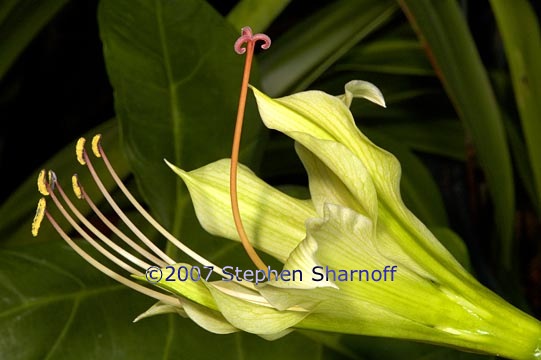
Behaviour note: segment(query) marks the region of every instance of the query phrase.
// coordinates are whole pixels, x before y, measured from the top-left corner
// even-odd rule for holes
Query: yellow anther
[[[55,186],[57,181],[57,177],[55,172],[51,170],[49,170],[48,173],[48,184],[49,186],[52,190],[53,191],[55,190]]]
[[[78,199],[83,199],[83,196],[81,188],[78,181],[78,177],[75,173],[72,177],[72,186],[74,193]]]
[[[94,136],[92,140],[92,150],[95,156],[99,158],[101,157],[101,152],[100,154],[99,147],[101,138],[101,134],[98,134]]]
[[[76,153],[77,159],[80,164],[85,165],[86,163],[84,159],[83,153],[84,151],[84,146],[86,142],[86,139],[82,137],[77,141],[76,146]]]
[[[37,207],[35,216],[32,222],[32,234],[35,238],[38,234],[38,232],[42,221],[45,214],[46,205],[46,201],[44,197],[42,197],[39,201]]]
[[[37,183],[38,190],[42,195],[47,196],[49,195],[49,193],[47,189],[47,185],[45,181],[45,176],[46,172],[43,168],[43,170],[41,170],[38,176]]]

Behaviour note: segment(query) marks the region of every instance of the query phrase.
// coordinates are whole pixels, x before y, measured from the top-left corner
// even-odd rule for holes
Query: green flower
[[[308,173],[311,201],[295,199],[267,185],[244,167],[239,173],[239,205],[249,238],[254,246],[283,262],[286,270],[302,270],[302,281],[284,281],[279,278],[257,286],[251,294],[264,299],[272,308],[263,309],[257,303],[220,290],[221,283],[206,284],[219,312],[235,328],[267,336],[297,328],[417,340],[520,359],[541,358],[541,327],[538,321],[513,307],[482,285],[459,264],[426,227],[404,205],[399,191],[400,165],[394,156],[375,145],[359,131],[348,108],[353,97],[363,97],[384,106],[384,101],[378,89],[366,82],[354,81],[347,84],[345,96],[336,97],[317,91],[309,91],[274,100],[253,87],[262,120],[268,128],[280,131],[296,141],[296,149]],[[223,160],[188,173],[171,165],[188,186],[200,223],[209,233],[229,239],[239,240],[232,220],[227,183],[230,162]],[[229,284],[228,289],[241,291],[239,284]],[[329,268],[329,281],[319,274],[325,274]]]
[[[254,247],[274,257],[284,265],[279,269],[255,270],[239,269],[238,278],[229,268],[221,268],[192,251],[161,227],[133,197],[117,177],[97,137],[92,142],[93,153],[102,159],[124,193],[142,215],[171,242],[191,257],[198,265],[176,263],[141,233],[116,204],[101,183],[81,140],[77,147],[79,162],[86,164],[105,197],[122,220],[151,251],[146,250],[108,221],[93,204],[75,176],[72,184],[78,197],[85,199],[109,228],[137,252],[138,258],[113,243],[78,212],[61,187],[54,172],[41,172],[38,181],[40,192],[49,196],[79,234],[131,275],[134,281],[112,271],[87,254],[60,227],[46,208],[45,200],[41,199],[32,229],[36,235],[42,218],[47,217],[63,238],[86,260],[111,277],[160,301],[136,319],[172,312],[188,317],[207,330],[220,334],[241,331],[257,334],[268,339],[276,339],[296,329],[305,329],[416,340],[517,359],[541,359],[541,323],[512,306],[482,285],[462,267],[425,226],[404,205],[399,191],[400,165],[394,156],[375,145],[358,130],[349,108],[353,97],[363,97],[384,106],[383,97],[377,88],[366,82],[354,81],[347,84],[345,94],[338,98],[319,91],[308,91],[274,100],[252,87],[262,118],[268,128],[280,131],[295,140],[297,151],[308,173],[311,200],[300,200],[287,195],[267,184],[242,165],[238,171],[238,203],[246,234]],[[168,163],[187,185],[200,223],[209,233],[232,240],[240,240],[233,218],[229,184],[231,163],[226,158],[191,172],[186,172]],[[100,244],[105,243],[121,257],[117,257]],[[72,216],[61,204],[67,204]]]
[[[131,204],[165,238],[197,263],[193,265],[178,263],[159,248],[129,219],[104,186],[85,148],[85,139],[80,139],[76,147],[78,161],[86,166],[105,199],[137,239],[132,239],[103,215],[74,175],[72,185],[76,196],[84,200],[104,225],[134,251],[126,251],[83,216],[64,191],[53,171],[40,171],[37,190],[49,197],[76,232],[107,258],[130,274],[132,279],[115,272],[88,254],[66,233],[47,209],[45,198],[40,199],[31,232],[36,236],[43,218],[47,218],[64,240],[88,262],[107,275],[133,289],[159,301],[135,320],[170,312],[190,318],[206,330],[220,334],[242,331],[253,333],[270,340],[281,337],[296,329],[302,329],[416,340],[517,359],[541,359],[541,323],[506,302],[481,284],[465,270],[403,203],[400,193],[400,165],[394,156],[374,144],[359,131],[349,110],[353,98],[362,97],[385,107],[382,93],[373,85],[363,81],[353,81],[345,85],[345,94],[337,97],[318,91],[308,91],[274,100],[252,87],[262,119],[268,128],[279,131],[295,140],[296,150],[308,173],[311,200],[296,199],[266,184],[247,168],[237,164],[250,68],[256,41],[262,41],[264,50],[270,46],[270,39],[264,34],[253,35],[249,27],[245,27],[234,47],[238,54],[247,53],[231,159],[218,161],[188,173],[167,162],[187,185],[200,223],[211,234],[241,242],[257,269],[241,269],[231,266],[219,267],[193,251],[169,233],[137,201],[120,180],[101,145],[99,135],[92,140],[92,153],[103,160],[110,174]],[[264,264],[253,247],[270,255],[283,264],[279,270]]]

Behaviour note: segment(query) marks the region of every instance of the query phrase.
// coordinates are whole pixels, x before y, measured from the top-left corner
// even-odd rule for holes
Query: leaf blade
[[[496,19],[500,33],[503,39],[503,44],[510,69],[515,98],[518,107],[530,165],[532,169],[536,200],[535,209],[541,209],[541,145],[537,139],[541,133],[541,104],[539,100],[541,96],[541,70],[539,66],[541,62],[541,35],[538,20],[531,6],[527,1],[521,0],[511,2],[498,0],[491,0],[490,3]],[[528,35],[524,36],[526,30]]]
[[[162,160],[165,158],[186,170],[191,170],[230,154],[230,140],[223,134],[232,134],[237,103],[243,59],[234,53],[233,46],[236,36],[235,32],[225,20],[204,1],[198,0],[161,2],[149,0],[129,1],[116,1],[106,0],[101,3],[99,11],[100,28],[107,68],[115,93],[115,107],[121,122],[124,144],[143,196],[159,220],[178,237],[182,226],[182,217],[188,203],[186,190]],[[244,128],[244,146],[246,150],[241,159],[245,164],[258,157],[257,147],[261,144],[262,124],[251,120]],[[255,110],[252,102],[247,109],[247,118]]]
[[[228,21],[232,23],[236,28],[240,29],[245,26],[250,26],[255,34],[265,30],[272,22],[284,9],[292,0],[274,0],[270,1],[250,0],[240,0],[227,16]]]
[[[444,0],[435,2],[420,0],[399,0],[400,5],[420,38],[437,73],[466,128],[469,132],[476,148],[480,164],[484,171],[495,208],[495,225],[500,243],[499,256],[504,267],[510,268],[515,200],[513,175],[509,151],[501,114],[487,75],[470,33],[455,1]]]
[[[32,0],[14,0],[0,3],[0,51],[2,55],[0,58],[0,79],[3,77],[21,53],[36,35],[64,6],[69,0],[46,0],[37,2]]]
[[[388,21],[396,13],[397,7],[393,1],[355,0],[343,0],[332,4],[297,25],[275,42],[273,51],[260,57],[263,77],[262,82],[263,89],[271,96],[276,96],[303,90],[309,85],[340,57],[363,38]]]

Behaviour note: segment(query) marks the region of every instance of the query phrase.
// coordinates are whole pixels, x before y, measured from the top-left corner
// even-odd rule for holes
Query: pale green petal
[[[209,288],[221,312],[230,323],[237,328],[247,332],[262,335],[274,335],[279,334],[288,329],[293,327],[309,315],[308,311],[287,310],[281,311],[269,306],[256,305],[252,302],[241,299],[224,292],[221,288],[213,286],[219,284],[209,284]],[[238,287],[238,291],[250,291],[246,289]]]
[[[461,347],[473,351],[491,348],[492,353],[513,353],[513,349],[527,349],[525,353],[530,355],[516,358],[529,358],[539,347],[541,328],[538,321],[517,309],[477,282],[466,279],[458,289],[451,278],[455,269],[450,268],[447,275],[441,278],[426,274],[432,270],[426,269],[420,273],[416,269],[408,267],[412,260],[407,260],[407,255],[398,247],[380,251],[380,241],[400,243],[404,240],[399,236],[393,237],[391,233],[382,234],[379,221],[376,234],[372,233],[373,228],[368,219],[348,208],[327,204],[325,218],[310,220],[307,225],[307,231],[318,243],[318,260],[335,271],[353,269],[384,270],[383,266],[398,266],[393,281],[376,281],[372,278],[363,278],[362,282],[352,278],[347,281],[334,281],[339,287],[338,291],[325,288],[313,289],[308,292],[319,292],[321,301],[311,315],[301,322],[296,327],[338,332],[412,339]],[[289,294],[304,290],[287,290]],[[510,323],[514,331],[509,332]]]
[[[189,317],[184,310],[179,300],[179,306],[175,306],[163,303],[159,301],[153,305],[147,310],[143,313],[136,317],[133,322],[137,322],[143,319],[157,315],[174,313],[184,317]]]
[[[134,322],[140,321],[142,319],[158,315],[172,313],[189,318],[197,324],[208,331],[218,334],[227,334],[239,331],[239,330],[232,326],[218,311],[212,310],[183,298],[179,298],[179,306],[174,306],[158,302],[136,318]]]
[[[318,243],[318,261],[334,271],[337,278],[333,279],[333,273],[325,270],[319,272],[329,276],[339,288],[338,292],[330,289],[323,294],[324,289],[320,289],[322,302],[318,309],[319,313],[323,307],[328,311],[334,311],[330,305],[345,301],[349,298],[355,298],[355,306],[350,309],[339,309],[339,313],[351,311],[351,317],[371,318],[363,311],[374,311],[374,307],[379,308],[389,316],[407,319],[431,326],[437,322],[455,324],[454,315],[462,316],[469,313],[441,290],[441,285],[436,285],[424,270],[418,273],[419,267],[411,268],[410,264],[415,264],[400,250],[382,252],[379,247],[380,237],[376,237],[371,220],[350,209],[338,205],[326,204],[324,219],[312,219],[307,222],[307,231]],[[446,308],[448,314],[441,314],[441,308]],[[400,242],[401,238],[396,238],[391,241]],[[379,313],[379,317],[383,320],[383,313]],[[477,319],[473,314],[471,321]],[[396,271],[392,271],[394,265]]]
[[[378,246],[381,252],[394,254],[398,257],[402,254],[403,261],[420,273],[424,273],[426,277],[445,283],[456,289],[464,288],[465,283],[471,284],[477,282],[437,239],[423,223],[419,220],[404,206],[396,206],[392,210],[385,206],[380,206],[378,228]]]
[[[345,94],[337,96],[339,99],[343,101],[345,105],[349,108],[351,105],[353,98],[363,98],[383,107],[386,107],[385,101],[382,93],[376,86],[369,82],[360,80],[353,80],[345,84]]]
[[[436,237],[449,251],[460,263],[467,271],[471,273],[473,272],[473,268],[470,261],[470,257],[468,249],[466,244],[462,238],[456,233],[449,228],[445,227],[431,227],[430,230]]]
[[[245,229],[252,245],[284,262],[292,251],[305,236],[304,221],[308,218],[317,215],[310,200],[295,199],[273,188],[261,180],[244,166],[239,166],[238,177],[238,189],[239,207]],[[230,160],[224,159],[190,172],[186,172],[170,164],[169,165],[185,182],[189,190],[199,221],[204,229],[212,234],[234,240],[239,240],[231,212],[229,185],[229,174]]]
[[[264,285],[280,288],[311,289],[322,287],[329,287],[336,288],[338,287],[329,281],[322,281],[316,282],[311,280],[312,272],[313,268],[321,265],[316,258],[316,253],[318,249],[317,243],[310,235],[295,248],[285,263],[281,275],[286,271],[293,275],[286,278],[283,275],[278,277],[278,279],[269,281]]]
[[[338,289],[328,287],[322,288],[306,289],[284,288],[276,287],[266,283],[259,286],[258,288],[262,296],[275,308],[282,311],[293,308],[301,308],[307,310],[307,311],[318,312],[320,305],[329,298],[328,291],[332,290],[338,294]],[[311,278],[312,274],[307,274],[308,278],[307,279]]]
[[[268,128],[277,130],[288,135],[294,132],[306,133],[320,139],[333,140],[347,144],[356,141],[355,133],[356,129],[353,118],[349,110],[342,101],[335,97],[320,91],[307,91],[277,99],[272,99],[252,86],[262,120]]]
[[[393,247],[399,246],[405,254],[410,254],[416,263],[441,277],[447,277],[449,267],[465,276],[454,280],[456,286],[460,287],[460,281],[470,281],[467,273],[424,225],[405,207],[400,194],[400,185],[401,169],[398,160],[390,153],[378,147],[359,131],[347,106],[338,98],[319,91],[308,91],[277,99],[272,99],[252,87],[256,98],[261,116],[266,126],[284,133],[314,152],[307,141],[311,138],[305,134],[323,140],[331,140],[343,144],[360,160],[369,173],[377,192],[378,204],[378,225],[382,218],[393,237],[402,239],[400,244],[392,244]],[[342,162],[337,158],[336,162]]]
[[[327,203],[324,207],[324,214],[323,218],[314,218],[307,220],[307,233],[316,240],[319,248],[318,255],[318,260],[322,263],[336,269],[355,269],[359,265],[370,268],[379,268],[386,265],[388,262],[387,258],[379,251],[376,245],[375,232],[371,219],[358,213],[353,210],[343,206],[335,204]],[[336,284],[340,287],[340,283]]]
[[[305,144],[307,148],[297,142],[295,148],[308,174],[310,191],[315,207],[319,214],[323,217],[323,206],[327,203],[339,204],[352,209],[367,216],[375,223],[377,219],[378,205],[376,190],[368,172],[361,161],[343,145],[333,141],[317,139],[309,135],[299,133],[298,137]]]
[[[186,281],[180,281],[177,272],[172,273],[171,266],[177,270],[179,267],[184,266],[189,272],[192,266],[184,263],[180,263],[171,265],[166,268],[162,269],[162,278],[157,282],[152,284],[168,291],[174,294],[179,295],[194,302],[202,305],[210,309],[217,310],[217,306],[205,284],[204,280],[194,281],[188,278]],[[132,275],[132,277],[139,279],[139,280],[147,282],[147,279],[143,276]],[[184,278],[184,269],[181,269],[180,279]]]
[[[292,253],[284,266],[284,270],[288,270],[294,275],[285,280],[282,276],[277,280],[272,280],[257,286],[259,293],[274,307],[279,310],[284,310],[292,308],[301,308],[310,311],[315,311],[322,302],[329,298],[328,291],[320,291],[321,289],[333,291],[338,294],[338,287],[331,281],[323,280],[313,281],[313,269],[316,267],[323,267],[317,258],[318,248],[317,240],[308,232],[307,236]]]
[[[289,136],[309,149],[310,145],[305,143],[308,138],[302,134],[307,134],[318,139],[335,141],[344,145],[360,160],[368,171],[378,192],[378,197],[392,204],[397,202],[402,203],[399,186],[401,170],[398,160],[391,154],[372,143],[356,126],[352,115],[347,106],[339,99],[320,91],[307,91],[274,100],[252,86],[258,105],[259,111],[263,121],[268,128],[277,130]],[[335,161],[339,162],[342,160],[336,157]]]
[[[227,334],[240,331],[230,324],[223,316],[220,312],[209,309],[196,303],[194,303],[188,300],[183,300],[183,307],[187,315],[197,324],[208,331],[218,334]]]

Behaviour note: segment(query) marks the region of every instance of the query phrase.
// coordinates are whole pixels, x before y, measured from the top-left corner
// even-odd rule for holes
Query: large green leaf
[[[529,1],[525,0],[506,1],[498,0],[490,0],[491,6],[497,22],[499,31],[503,39],[503,43],[509,66],[517,105],[519,112],[529,160],[532,171],[535,191],[535,209],[541,209],[541,144],[538,139],[541,134],[541,38],[539,21]]]
[[[417,39],[401,38],[380,38],[365,44],[361,44],[355,47],[344,56],[334,68],[335,71],[358,71],[377,72],[401,75],[433,76],[434,72],[422,50],[422,48]]]
[[[63,242],[54,241],[36,245],[0,250],[0,353],[3,359],[18,360],[45,359],[53,360],[68,359],[143,359],[147,360],[160,359],[278,359],[342,359],[342,356],[317,342],[298,334],[291,334],[280,340],[270,342],[249,334],[215,335],[205,331],[191,322],[176,315],[161,315],[133,323],[133,319],[148,308],[153,301],[107,278],[84,262]]]
[[[464,129],[459,121],[455,120],[447,120],[441,119],[439,120],[425,121],[421,122],[417,121],[413,121],[397,123],[382,123],[377,125],[378,131],[388,134],[398,139],[414,150],[418,151],[442,156],[457,160],[464,161],[466,153]]]
[[[37,191],[36,180],[40,169],[36,169],[35,173],[22,184],[0,207],[0,241],[4,244],[18,244],[30,242],[57,239],[58,235],[51,226],[45,225],[41,228],[39,237],[33,238],[31,234],[31,224],[36,208],[37,202],[41,195]],[[41,168],[55,170],[62,186],[71,192],[71,174],[78,173],[80,182],[87,185],[92,183],[91,177],[86,168],[81,167],[76,159],[75,150],[75,140],[43,164]],[[85,136],[88,140],[94,135],[100,132],[103,136],[103,144],[111,161],[115,164],[116,171],[122,179],[129,174],[129,167],[120,146],[117,121],[113,119],[104,123],[88,132]],[[104,198],[94,186],[87,186],[87,190],[94,202],[98,203]],[[103,178],[106,189],[113,190],[116,186],[111,178]],[[105,168],[100,161],[94,165],[99,172],[104,172]],[[65,229],[70,229],[67,222],[58,217],[57,219]],[[81,213],[88,214],[90,208],[82,206]]]
[[[503,267],[511,267],[511,253],[515,202],[514,195],[514,182],[510,157],[501,114],[485,69],[482,63],[471,34],[455,0],[399,0],[403,10],[425,47],[429,57],[448,94],[471,137],[481,166],[484,171],[495,210],[495,226],[501,245],[499,251]]]
[[[290,2],[292,0],[240,0],[227,16],[229,22],[239,29],[245,26],[250,26],[255,33],[263,31],[268,27]]]
[[[228,22],[203,0],[103,0],[99,9],[99,23],[108,73],[115,92],[115,108],[121,123],[124,144],[143,196],[158,219],[176,235],[190,236],[182,230],[184,213],[189,204],[187,192],[181,182],[164,163],[164,158],[184,169],[191,170],[213,161],[229,156],[244,58],[233,51],[233,45],[240,32],[234,30]],[[244,156],[240,157],[245,163],[259,157],[257,149],[262,142],[261,123],[251,115],[256,109],[250,101],[243,141]]]
[[[341,0],[332,3],[294,26],[285,34],[275,41],[273,51],[261,55],[262,83],[264,91],[271,96],[276,96],[303,90],[322,74],[331,65],[362,39],[389,21],[396,12],[397,8],[396,3],[390,0]]]
[[[35,36],[69,0],[5,0],[0,3],[0,54],[0,80],[20,54]]]
[[[537,197],[531,163],[527,160],[529,159],[527,150],[523,139],[517,127],[507,115],[505,121],[506,128],[517,174],[520,179],[527,194],[534,208],[537,212],[541,213],[541,203],[536,204],[535,200]]]

